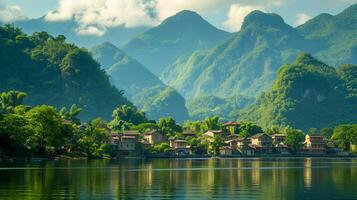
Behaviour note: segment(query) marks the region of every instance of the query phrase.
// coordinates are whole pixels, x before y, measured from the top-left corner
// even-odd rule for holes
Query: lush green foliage
[[[167,153],[171,151],[172,149],[169,144],[165,143],[160,143],[162,144],[158,144],[151,148],[151,153]]]
[[[129,129],[131,125],[138,125],[142,123],[144,123],[148,121],[146,117],[144,112],[139,111],[134,107],[126,105],[122,105],[124,106],[119,107],[114,110],[112,115],[113,119],[110,123],[109,125],[112,129],[121,131]]]
[[[177,133],[182,132],[182,130],[181,126],[177,125],[175,120],[169,117],[165,118],[161,118],[158,123],[158,129],[161,133],[170,137],[172,137],[176,135]]]
[[[203,119],[208,116],[216,116],[214,115],[222,116],[224,120],[233,120],[237,119],[239,110],[245,107],[254,101],[254,99],[246,96],[233,96],[225,98],[221,98],[217,96],[211,95],[207,95],[205,96],[201,96],[187,101],[186,105],[189,111],[190,116],[192,120],[199,120]]]
[[[335,128],[334,128],[332,137],[330,138],[333,140],[337,143],[339,147],[346,150],[350,150],[352,144],[353,145],[357,145],[357,125],[355,124],[348,124],[344,125],[340,125]]]
[[[327,127],[332,127],[335,125],[343,123],[357,123],[357,100],[353,93],[355,89],[351,81],[346,81],[346,77],[336,72],[340,70],[324,64],[307,54],[301,54],[293,64],[283,66],[279,71],[278,76],[272,88],[258,98],[255,104],[242,112],[242,119],[249,119],[257,122],[264,127],[268,127],[272,125],[279,125],[290,126],[306,130],[312,127],[320,128]],[[350,73],[348,80],[356,80],[357,77],[351,77],[355,74]],[[357,66],[350,66],[351,70]]]
[[[45,32],[34,33],[30,36],[25,34],[19,29],[8,25],[0,26],[0,78],[0,91],[6,91],[14,89],[24,91],[30,95],[25,101],[31,105],[42,104],[48,104],[60,108],[64,106],[68,107],[75,104],[83,108],[80,116],[83,120],[101,116],[109,119],[111,111],[117,106],[124,104],[130,104],[127,99],[110,84],[108,78],[100,68],[98,64],[85,49],[79,48],[72,44],[66,43],[64,36],[53,37]]]
[[[286,137],[284,143],[285,144],[289,146],[292,150],[294,152],[295,152],[300,148],[302,147],[305,136],[303,132],[299,130],[293,129],[288,129],[286,132]]]

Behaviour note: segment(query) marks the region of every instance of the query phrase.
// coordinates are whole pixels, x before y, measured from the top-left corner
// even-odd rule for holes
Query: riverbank
[[[118,158],[111,158],[107,157],[101,158],[76,157],[66,156],[62,156],[50,158],[38,157],[0,157],[0,162],[5,161],[23,161],[40,162],[44,161],[63,160],[110,160],[131,159],[206,159],[213,158],[222,159],[253,158],[267,158],[271,159],[276,158],[313,158],[357,158],[357,155],[340,156],[334,155],[293,155],[295,156],[289,155],[270,155],[248,156],[222,156],[200,155],[148,155],[150,156],[137,157],[133,157],[125,156]]]

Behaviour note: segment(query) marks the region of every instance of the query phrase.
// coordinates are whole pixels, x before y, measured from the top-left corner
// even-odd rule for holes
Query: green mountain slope
[[[127,43],[137,35],[147,30],[150,27],[137,27],[129,28],[122,26],[107,28],[105,33],[101,36],[93,35],[78,35],[77,30],[80,25],[76,22],[74,20],[53,22],[51,21],[46,21],[44,16],[40,18],[14,21],[14,25],[22,28],[25,33],[30,34],[41,31],[45,31],[52,35],[65,35],[68,41],[72,42],[79,46],[90,47],[104,42],[109,41],[119,46],[121,46]]]
[[[357,63],[357,4],[354,4],[339,14],[335,16],[327,14],[322,14],[310,20],[306,23],[298,27],[297,30],[301,32],[307,39],[312,39],[318,41],[315,45],[316,52],[315,56],[320,59],[329,64],[334,66],[339,65],[346,63]]]
[[[308,52],[329,64],[336,66],[345,63],[357,63],[357,3],[337,15],[333,16],[327,14],[323,14],[309,21],[305,24],[297,28],[287,25],[281,17],[275,14],[264,13],[259,11],[254,11],[246,16],[240,32],[237,33],[231,38],[219,46],[213,49],[197,51],[190,55],[181,57],[167,67],[167,69],[162,73],[161,78],[165,83],[175,88],[188,99],[198,97],[203,95],[212,94],[222,97],[234,95],[242,95],[255,96],[271,86],[276,76],[277,71],[282,64],[292,62],[299,52]]]
[[[220,96],[230,96],[236,94],[254,95],[268,87],[275,77],[275,73],[281,64],[287,62],[292,61],[299,51],[309,49],[310,45],[295,29],[285,23],[281,17],[275,14],[270,14],[259,11],[254,11],[245,18],[241,31],[237,33],[230,39],[221,45],[211,50],[194,52],[190,57],[178,59],[177,61],[168,67],[161,77],[169,85],[177,89],[187,98],[191,98],[209,94],[214,94]]]
[[[170,116],[181,122],[189,118],[187,110],[185,106],[185,101],[183,97],[174,90],[168,87],[164,84],[153,74],[137,61],[126,54],[118,48],[109,43],[104,43],[95,47],[91,51],[94,57],[102,64],[102,68],[105,69],[110,77],[111,82],[119,89],[124,91],[126,95],[135,105],[143,109],[143,111],[147,113],[148,117],[154,119],[158,119],[161,117],[165,117]]]
[[[353,66],[338,68],[331,67],[319,61],[307,54],[301,54],[293,64],[285,65],[279,70],[277,79],[275,81],[273,86],[259,97],[254,104],[242,112],[241,119],[246,119],[256,121],[261,125],[265,127],[272,125],[287,125],[305,130],[312,127],[320,128],[334,126],[332,125],[347,123],[357,123],[357,97],[352,93],[356,91],[356,85],[351,84],[351,80],[355,82],[357,73],[351,74],[351,77],[346,77],[342,71],[357,71],[357,66]]]
[[[239,111],[250,104],[254,102],[254,98],[250,98],[245,96],[232,96],[224,98],[219,97],[212,95],[207,95],[205,96],[201,96],[187,101],[186,105],[189,111],[190,116],[194,120],[202,120],[208,116],[214,116],[216,115],[221,116],[221,119],[229,121],[235,121],[238,117]]]
[[[163,21],[159,26],[152,28],[136,37],[124,46],[124,50],[129,54],[135,58],[155,74],[159,76],[166,66],[176,60],[179,56],[192,54],[191,53],[198,49],[203,49],[210,48],[217,45],[227,39],[231,34],[216,28],[203,19],[201,16],[194,12],[188,11],[182,11]]]
[[[25,34],[19,29],[9,26],[0,26],[0,91],[17,90],[23,91],[29,94],[26,103],[34,105],[43,104],[53,105],[60,109],[63,106],[70,107],[73,103],[84,109],[80,117],[85,120],[100,116],[109,119],[114,108],[117,106],[125,104],[131,104],[120,92],[111,85],[105,73],[101,70],[99,65],[85,49],[78,48],[74,44],[66,43],[64,36],[53,37],[45,32],[36,33],[30,36]]]

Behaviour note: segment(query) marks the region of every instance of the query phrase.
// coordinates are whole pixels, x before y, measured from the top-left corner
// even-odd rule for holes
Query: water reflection
[[[305,159],[173,159],[109,161],[63,161],[32,163],[0,163],[0,199],[46,199],[50,198],[63,199],[157,199],[212,199],[216,198],[225,199],[239,198],[248,199],[331,199],[357,199],[357,163],[356,159],[310,159]],[[7,167],[18,167],[12,170]]]

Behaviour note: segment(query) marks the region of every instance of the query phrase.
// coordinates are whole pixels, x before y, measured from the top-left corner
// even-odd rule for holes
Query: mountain
[[[185,106],[185,100],[178,92],[173,89],[168,87],[164,84],[153,74],[150,71],[137,61],[129,56],[111,43],[104,43],[95,47],[91,51],[96,60],[101,63],[102,67],[110,77],[111,82],[119,89],[124,91],[126,95],[135,105],[141,108],[146,112],[148,117],[154,119],[158,119],[161,117],[166,117],[170,116],[180,122],[189,119],[188,112]]]
[[[13,22],[15,26],[22,28],[25,33],[30,34],[37,32],[44,31],[52,35],[65,35],[68,41],[74,43],[79,46],[90,47],[108,41],[110,41],[116,45],[121,46],[128,42],[137,35],[143,32],[150,27],[141,27],[129,28],[122,26],[107,28],[104,34],[100,36],[94,35],[79,35],[77,30],[80,25],[76,21],[72,20],[64,21],[47,21],[44,16],[40,18],[21,20]]]
[[[124,47],[124,51],[135,58],[155,74],[159,76],[166,66],[174,61],[179,57],[183,55],[190,55],[194,50],[210,48],[215,46],[227,39],[231,34],[216,28],[203,19],[202,17],[195,12],[184,10],[171,17],[168,18],[156,27],[150,29],[133,39],[127,44]]]
[[[302,34],[308,39],[312,39],[319,42],[315,44],[316,51],[319,51],[314,55],[318,58],[331,65],[340,65],[344,63],[357,63],[357,4],[354,4],[339,14],[335,16],[327,14],[321,14],[302,25],[296,28]]]
[[[241,119],[252,120],[265,127],[273,125],[286,125],[305,130],[312,127],[318,128],[331,127],[338,124],[351,123],[357,123],[357,97],[356,95],[357,65],[347,65],[336,68],[324,64],[308,54],[300,54],[294,63],[282,66],[272,87],[260,96],[253,105],[241,112]]]
[[[346,63],[357,63],[357,22],[357,3],[334,17],[327,14],[323,14],[312,19],[305,24],[296,28],[287,25],[279,15],[258,11],[254,11],[246,16],[240,31],[222,44],[212,49],[196,51],[189,56],[179,58],[174,62],[168,66],[161,76],[161,79],[167,84],[175,88],[187,99],[213,94],[220,97],[235,95],[242,95],[255,96],[271,86],[276,76],[279,66],[285,63],[292,63],[299,52],[308,52],[314,56],[330,65],[336,66]]]
[[[45,32],[37,33],[28,36],[19,29],[12,26],[0,26],[0,91],[19,90],[28,93],[27,104],[33,105],[46,104],[56,106],[58,109],[64,106],[69,107],[73,104],[76,104],[83,109],[80,115],[81,119],[86,120],[92,119],[96,117],[102,117],[109,120],[115,107],[126,104],[132,105],[117,89],[110,84],[109,79],[105,73],[100,69],[100,65],[95,61],[87,50],[78,47],[73,44],[65,42],[65,36],[60,36],[54,37]]]
[[[194,120],[202,120],[208,116],[220,116],[222,120],[233,121],[237,119],[239,114],[239,111],[254,102],[254,98],[250,98],[245,96],[233,96],[222,98],[223,97],[218,97],[214,95],[207,95],[205,96],[201,96],[187,101],[186,105],[189,111],[190,117]]]
[[[297,54],[302,50],[309,49],[311,45],[292,27],[286,24],[282,18],[276,14],[264,13],[260,11],[254,11],[246,16],[240,32],[236,33],[233,37],[217,47],[209,50],[197,51],[188,57],[179,59],[168,67],[161,77],[164,82],[176,89],[187,98],[193,98],[208,94],[214,94],[222,97],[234,95],[254,95],[267,88],[274,79],[278,68],[283,63],[292,61]]]

